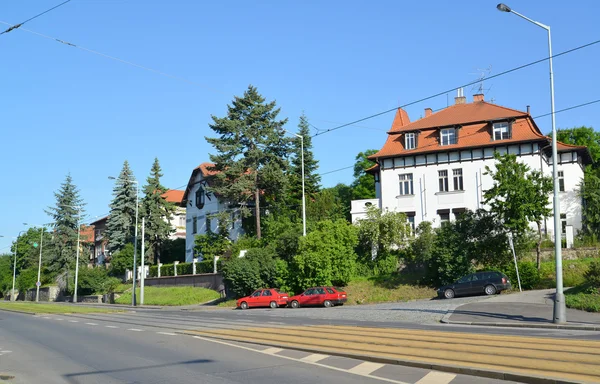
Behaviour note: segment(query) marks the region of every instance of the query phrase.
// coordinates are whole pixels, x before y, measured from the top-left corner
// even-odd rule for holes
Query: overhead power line
[[[331,128],[315,134],[311,137],[319,136],[361,122],[398,110],[400,108],[404,108],[433,98],[438,97],[468,86],[480,83],[481,79],[476,80],[435,94],[427,97],[422,98],[394,108],[390,109],[347,123]],[[498,77],[523,69],[545,61],[550,59],[550,57],[546,57],[502,72],[485,78],[488,80]],[[600,43],[600,40],[597,40],[559,53],[552,56],[554,58]]]
[[[147,71],[192,85],[223,95],[227,95],[225,92],[209,87],[201,83],[179,76],[175,75],[142,65],[94,50],[63,40],[50,36],[25,28],[20,28],[20,30],[54,41],[67,46],[75,48],[115,61]],[[4,21],[0,21],[1,24],[12,25],[9,23]]]
[[[66,0],[66,1],[51,8],[28,19],[20,23],[13,25],[6,23],[5,24],[11,25],[9,28],[4,31],[0,33],[0,35],[11,32],[13,30],[19,28],[23,25],[30,21],[35,19],[59,7],[71,1],[72,0]]]

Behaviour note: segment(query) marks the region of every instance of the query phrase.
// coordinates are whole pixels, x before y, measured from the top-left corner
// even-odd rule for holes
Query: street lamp
[[[14,254],[13,273],[12,286],[11,301],[16,301],[15,294],[15,289],[16,271],[16,267],[18,243],[20,237],[22,233],[27,231],[20,231],[16,239]]]
[[[77,238],[76,261],[76,269],[75,273],[74,292],[72,303],[78,303],[78,297],[77,293],[78,289],[78,272],[79,266],[80,244],[80,234],[81,230],[80,226],[81,216],[81,206],[62,205],[63,207],[67,207],[71,208],[76,209],[78,213],[77,218]],[[68,280],[68,275],[67,278]]]
[[[136,184],[136,202],[135,217],[134,240],[134,260],[132,278],[133,282],[132,299],[132,306],[136,306],[136,279],[137,257],[137,237],[138,217],[139,195],[139,184],[137,180],[130,179],[128,180]],[[110,176],[107,178],[111,180],[116,180],[116,177]]]
[[[304,154],[303,141],[304,137],[302,135],[298,134],[293,134],[297,137],[300,138],[301,142],[301,163],[302,185],[302,201],[303,223],[303,236],[306,236],[306,210],[305,191],[305,187]]]
[[[40,278],[41,280],[41,267],[42,255],[43,241],[43,237],[45,226],[41,225],[40,246],[39,258],[38,263],[38,273],[36,285],[36,297],[35,301],[39,303],[39,291],[41,283]],[[22,223],[25,225],[30,225],[27,223]]]
[[[561,238],[558,234],[559,227],[561,229],[559,198],[558,193],[559,189],[559,185],[557,165],[557,135],[555,121],[554,84],[551,35],[551,31],[549,26],[543,24],[533,20],[513,10],[505,4],[501,3],[496,6],[499,11],[512,13],[546,30],[548,34],[549,66],[550,74],[551,110],[552,134],[552,153],[553,175],[553,199],[554,232],[556,272],[556,292],[554,302],[554,306],[553,323],[566,323],[566,307],[563,289],[562,260],[561,249],[562,245]]]

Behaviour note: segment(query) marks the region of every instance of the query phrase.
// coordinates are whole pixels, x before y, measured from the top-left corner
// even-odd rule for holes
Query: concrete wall
[[[55,286],[51,286],[49,287],[44,287],[39,289],[39,301],[49,302],[50,301],[56,301],[59,295],[60,291],[59,287]],[[25,294],[25,298],[19,297],[20,300],[35,301],[36,289],[29,289]]]
[[[221,274],[199,274],[195,275],[171,276],[152,278],[145,278],[145,286],[187,286],[200,287],[210,289],[217,291],[219,290],[219,286],[223,284],[223,279]]]

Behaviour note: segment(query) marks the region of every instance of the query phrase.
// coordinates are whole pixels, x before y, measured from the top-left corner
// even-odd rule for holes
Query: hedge
[[[213,273],[214,265],[212,260],[204,260],[196,263],[196,274]],[[177,275],[193,275],[193,263],[179,263],[177,267]],[[161,276],[174,276],[174,264],[163,264],[161,267]],[[158,277],[158,267],[155,265],[151,265],[149,271],[150,277]],[[217,270],[221,272],[222,265],[221,260],[217,260]]]

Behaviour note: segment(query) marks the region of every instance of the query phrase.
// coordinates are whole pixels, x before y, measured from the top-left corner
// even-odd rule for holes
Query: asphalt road
[[[330,383],[369,384],[386,382],[399,383],[413,383],[466,384],[471,383],[500,384],[494,380],[393,365],[378,364],[351,359],[241,343],[212,341],[174,333],[178,327],[247,327],[250,320],[217,318],[214,313],[187,313],[178,317],[166,313],[145,311],[139,313],[74,316],[70,315],[34,316],[0,311],[0,379],[15,376],[6,383],[70,383],[205,383],[209,384],[256,383]],[[240,316],[232,311],[230,316]]]

